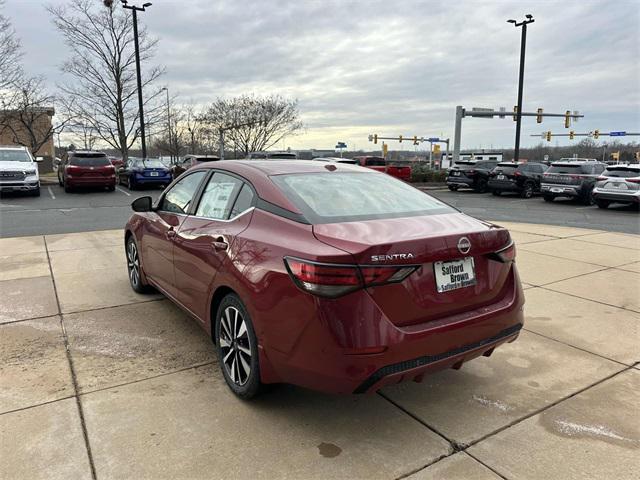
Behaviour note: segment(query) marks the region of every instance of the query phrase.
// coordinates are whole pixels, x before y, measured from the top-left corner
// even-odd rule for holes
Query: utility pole
[[[526,20],[519,23],[514,20],[508,20],[507,23],[513,23],[515,27],[522,27],[521,36],[520,66],[519,71],[518,97],[517,101],[516,122],[516,131],[514,155],[514,163],[519,161],[520,138],[523,89],[524,73],[525,57],[526,41],[527,25],[534,22],[533,16],[530,14],[526,14]]]
[[[171,125],[170,104],[169,95],[169,91],[167,87],[163,87],[162,90],[166,91],[166,96],[167,116],[168,134],[170,153],[170,158],[172,164],[174,159],[172,149],[172,140]],[[177,152],[176,155],[177,157]]]
[[[134,5],[128,5],[128,0],[120,0],[124,9],[132,10],[133,18],[135,53],[135,58],[137,77],[137,84],[139,108],[140,136],[141,140],[142,156],[143,160],[147,158],[145,129],[143,106],[143,99],[141,73],[138,30],[137,13],[139,11],[144,12],[146,8],[152,5],[150,2],[144,3],[141,8]]]

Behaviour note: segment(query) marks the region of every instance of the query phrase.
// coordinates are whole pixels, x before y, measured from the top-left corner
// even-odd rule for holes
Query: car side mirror
[[[138,198],[132,202],[131,206],[133,211],[138,212],[148,212],[152,211],[152,198],[149,196],[145,196]]]
[[[40,162],[44,161],[44,158],[40,156],[38,157],[36,157],[35,160],[36,162]]]

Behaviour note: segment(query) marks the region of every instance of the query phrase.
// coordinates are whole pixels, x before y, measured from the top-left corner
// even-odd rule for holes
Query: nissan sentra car
[[[241,398],[250,398],[270,383],[289,383],[331,393],[365,393],[405,380],[420,380],[427,373],[460,365],[478,356],[489,356],[498,345],[515,340],[523,324],[523,294],[515,263],[515,246],[506,228],[472,218],[391,176],[358,166],[314,161],[247,160],[210,162],[189,169],[153,203],[151,197],[140,197],[132,203],[134,213],[126,226],[124,238],[130,284],[135,291],[143,293],[154,287],[190,314],[208,333],[216,345],[221,371],[230,389]]]

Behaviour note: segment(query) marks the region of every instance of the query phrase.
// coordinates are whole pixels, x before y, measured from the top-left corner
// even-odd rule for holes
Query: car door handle
[[[227,250],[228,246],[229,246],[227,242],[226,243],[224,237],[217,237],[212,244],[215,251],[216,250]]]
[[[172,226],[166,233],[167,240],[168,239],[173,239],[176,235],[176,233]]]

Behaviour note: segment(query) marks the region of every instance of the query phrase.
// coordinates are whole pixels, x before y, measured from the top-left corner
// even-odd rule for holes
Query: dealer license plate
[[[454,171],[450,174],[453,176],[460,176],[460,172],[458,171]]]
[[[506,179],[505,175],[499,174],[501,175],[497,175],[497,179],[500,180],[504,180]]]
[[[551,188],[551,192],[556,193],[562,193],[563,191],[563,189],[561,188]]]
[[[437,290],[440,293],[446,292],[457,289],[474,285],[476,284],[475,270],[473,257],[466,257],[468,258],[450,261],[442,261],[434,263],[434,271]]]
[[[157,172],[151,172],[150,175],[153,176],[159,176],[159,173]]]
[[[625,183],[615,182],[609,182],[605,184],[605,188],[608,189],[625,190],[629,189]]]

